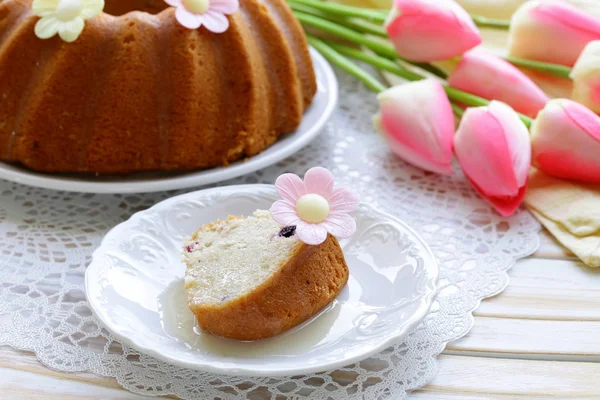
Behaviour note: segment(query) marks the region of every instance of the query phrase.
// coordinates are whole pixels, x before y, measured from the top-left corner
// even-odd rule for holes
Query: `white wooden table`
[[[511,280],[509,287],[500,295],[484,301],[476,312],[475,326],[467,336],[449,344],[445,352],[439,357],[440,371],[436,378],[426,387],[413,393],[409,398],[421,400],[442,400],[465,399],[473,400],[552,399],[600,399],[600,270],[593,270],[586,267],[544,232],[540,249],[536,254],[517,263],[510,272]],[[104,399],[130,399],[147,398],[122,390],[115,380],[86,373],[72,374],[52,371],[42,366],[32,353],[18,351],[7,347],[0,347],[0,399]]]

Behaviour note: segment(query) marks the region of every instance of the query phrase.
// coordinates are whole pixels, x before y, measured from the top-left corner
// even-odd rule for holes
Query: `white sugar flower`
[[[41,18],[37,23],[35,27],[35,32],[36,36],[42,39],[48,39],[58,34],[65,42],[74,42],[80,35],[85,25],[84,20],[95,17],[103,11],[104,7],[104,0],[34,0],[32,6],[33,13]]]

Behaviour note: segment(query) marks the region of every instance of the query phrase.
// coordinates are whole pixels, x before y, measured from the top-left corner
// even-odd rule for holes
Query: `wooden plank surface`
[[[437,376],[427,387],[432,390],[447,391],[452,393],[471,392],[486,394],[533,396],[565,396],[596,397],[600,396],[600,363],[518,360],[497,358],[475,357],[469,357],[442,355],[439,359],[440,370]]]
[[[475,319],[473,329],[464,337],[449,344],[446,349],[453,354],[468,354],[477,356],[487,353],[493,353],[500,357],[504,357],[528,359],[566,359],[574,361],[600,361],[600,321],[579,321],[539,320],[479,317]]]
[[[487,399],[499,400],[514,399],[588,399],[600,397],[600,364],[589,362],[563,362],[519,360],[497,358],[444,355],[439,357],[440,371],[431,384],[411,395],[411,399],[423,400],[462,399],[478,400]],[[146,398],[121,389],[114,380],[89,374],[72,374],[52,371],[42,366],[32,354],[2,347],[0,351],[0,380],[3,399],[137,399]]]
[[[463,399],[472,400],[600,399],[600,270],[591,270],[580,263],[567,251],[563,249],[547,234],[543,233],[540,249],[532,256],[517,263],[510,272],[511,280],[509,287],[500,295],[484,301],[477,311],[473,330],[465,337],[449,344],[447,351],[439,358],[440,372],[431,384],[411,395],[410,399],[423,400]],[[49,370],[40,364],[33,354],[4,347],[0,349],[0,389],[3,399],[136,399],[144,397],[123,390],[115,380],[86,373],[72,374]]]
[[[477,309],[475,315],[485,317],[536,319],[570,321],[574,320],[587,321],[600,321],[600,269],[592,269],[585,266],[580,262],[572,260],[528,258],[517,263],[510,272],[510,284],[501,295],[487,300]]]

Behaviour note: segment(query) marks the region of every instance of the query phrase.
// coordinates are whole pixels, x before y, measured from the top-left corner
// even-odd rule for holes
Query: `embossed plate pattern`
[[[350,269],[349,282],[335,301],[319,315],[299,327],[272,339],[256,342],[235,342],[204,334],[195,327],[193,316],[186,306],[182,280],[185,268],[181,260],[182,240],[203,224],[231,214],[248,215],[257,209],[268,209],[277,196],[272,185],[241,185],[204,190],[171,198],[135,215],[109,232],[95,253],[86,273],[86,294],[94,314],[118,339],[142,352],[178,366],[223,374],[253,376],[283,376],[312,373],[342,367],[363,359],[399,341],[419,323],[434,302],[438,269],[435,258],[425,243],[401,221],[364,203],[354,214],[358,229],[353,237],[340,241]]]

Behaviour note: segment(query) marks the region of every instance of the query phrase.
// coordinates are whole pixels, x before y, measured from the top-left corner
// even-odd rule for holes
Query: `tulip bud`
[[[407,162],[426,170],[443,174],[451,174],[452,170],[451,162],[452,158],[452,140],[455,128],[453,112],[447,96],[441,83],[433,79],[429,79],[395,86],[379,94],[378,99],[382,110],[374,118],[374,123],[394,153]]]
[[[600,20],[588,15],[583,11],[567,3],[554,0],[540,1],[536,0],[525,3],[512,17],[509,38],[509,54],[515,57],[573,66],[585,46],[591,41],[600,39]]]
[[[596,113],[600,113],[600,40],[589,42],[584,49],[571,72],[570,76],[573,81],[573,86],[572,99],[586,106]]]
[[[387,32],[399,55],[409,60],[420,62],[442,61],[462,54],[481,43],[480,32],[466,11],[459,6],[454,0],[395,0],[385,25]]]
[[[501,101],[508,104],[515,110],[531,117],[535,117],[549,99],[547,95],[528,77],[517,68],[500,58],[481,50],[474,49],[464,54],[455,69],[448,78],[448,82],[451,86],[487,99]]]
[[[539,114],[532,127],[532,138],[533,164],[549,175],[561,178],[600,183],[600,117],[579,103],[566,99],[556,99],[550,101],[547,105]]]
[[[468,109],[464,114],[454,139],[455,153],[463,171],[478,193],[496,209],[502,216],[509,216],[518,208],[524,198],[531,158],[531,149],[528,129],[515,111],[503,103],[493,100],[488,106]]]

